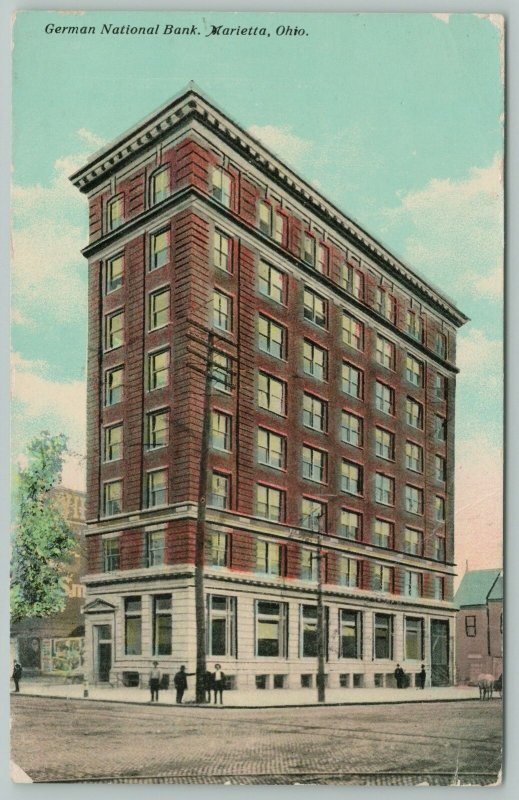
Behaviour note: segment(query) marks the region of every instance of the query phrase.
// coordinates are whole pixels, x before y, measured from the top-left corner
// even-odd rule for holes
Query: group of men
[[[214,692],[214,703],[223,704],[223,693],[225,686],[225,675],[222,670],[220,664],[216,664],[213,672],[207,670],[204,677],[204,686],[207,702],[211,702],[211,693]],[[197,673],[187,673],[184,664],[174,676],[173,682],[176,690],[176,704],[182,704],[184,694],[188,687],[187,678]],[[151,694],[151,702],[158,702],[159,696],[159,691],[162,678],[161,672],[158,666],[158,662],[154,661],[149,677],[149,686]]]
[[[405,688],[406,684],[406,676],[405,672],[399,663],[398,663],[394,672],[394,675],[398,689]],[[424,689],[426,681],[426,673],[425,666],[423,663],[421,666],[421,670],[418,674],[416,684],[418,688]]]

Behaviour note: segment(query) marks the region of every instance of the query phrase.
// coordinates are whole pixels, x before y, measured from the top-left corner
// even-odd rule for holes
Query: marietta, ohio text
[[[99,26],[90,25],[76,26],[68,25],[64,26],[49,23],[44,28],[45,34],[72,35],[152,35],[222,37],[249,36],[270,37],[272,35],[280,37],[299,37],[308,36],[306,30],[300,26],[279,25],[271,32],[269,28],[256,26],[244,27],[227,27],[223,25],[211,25],[208,29],[200,30],[197,25],[193,24],[189,26],[178,26],[171,24],[158,24],[150,26],[116,25],[110,23]]]

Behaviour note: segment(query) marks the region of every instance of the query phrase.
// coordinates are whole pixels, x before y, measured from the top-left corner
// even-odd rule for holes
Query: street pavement
[[[12,759],[34,782],[65,782],[243,784],[340,784],[413,785],[427,783],[436,785],[465,784],[489,785],[499,780],[502,740],[502,701],[487,701],[368,705],[342,707],[272,708],[239,709],[234,707],[210,708],[183,706],[141,705],[33,697],[20,694],[12,698]]]

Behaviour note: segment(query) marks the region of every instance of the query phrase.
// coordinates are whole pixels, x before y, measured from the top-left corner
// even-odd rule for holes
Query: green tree
[[[29,617],[44,617],[64,610],[66,597],[64,582],[67,576],[66,566],[70,562],[75,539],[53,499],[51,489],[60,482],[64,455],[67,449],[67,438],[64,434],[53,435],[45,430],[29,444],[27,450],[27,467],[18,469],[17,482],[18,517],[12,545],[10,599],[11,605],[11,617],[14,622]]]

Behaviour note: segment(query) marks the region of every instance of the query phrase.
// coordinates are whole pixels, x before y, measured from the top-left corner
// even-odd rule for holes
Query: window
[[[305,373],[319,380],[326,380],[327,376],[327,352],[309,340],[304,340],[303,347],[303,368]]]
[[[363,443],[363,419],[347,411],[342,411],[341,420],[341,440],[344,442],[357,447],[361,447]]]
[[[409,570],[407,570],[404,575],[404,596],[416,598],[422,596],[422,576],[420,573]]]
[[[376,361],[381,365],[388,369],[393,370],[395,369],[395,344],[379,335],[377,335],[376,342]]]
[[[213,352],[211,362],[211,369],[212,385],[215,390],[222,392],[229,393],[232,387],[232,381],[231,358],[222,353]]]
[[[405,619],[405,660],[417,660],[422,661],[424,657],[423,648],[423,620],[407,617]]]
[[[208,655],[213,656],[236,656],[236,598],[227,596],[215,595],[209,595],[207,599],[208,613]]]
[[[362,659],[362,617],[361,612],[342,609],[339,611],[340,617],[340,650],[339,654],[341,658]]]
[[[112,231],[118,228],[123,222],[123,197],[121,196],[110,199],[107,205],[107,216],[108,230]]]
[[[211,446],[215,449],[222,451],[230,451],[232,440],[232,417],[228,414],[218,411],[213,410],[211,413]]]
[[[166,505],[168,501],[168,487],[167,482],[168,474],[166,469],[159,469],[147,473],[146,492],[147,507],[150,508]]]
[[[106,268],[106,288],[105,290],[107,294],[112,292],[119,288],[123,285],[124,263],[124,255],[119,255],[107,261]]]
[[[263,261],[259,261],[258,270],[258,287],[260,294],[271,299],[280,304],[284,304],[284,297],[285,277],[284,273]]]
[[[258,376],[258,403],[259,407],[281,416],[284,416],[286,412],[286,383],[264,373],[260,372]]]
[[[107,462],[116,461],[122,459],[123,447],[123,424],[118,424],[110,427],[106,427],[104,431],[104,461]]]
[[[230,331],[232,326],[232,299],[221,292],[214,290],[213,293],[213,325],[217,328],[224,331]]]
[[[229,535],[222,531],[211,530],[209,534],[208,547],[208,562],[211,567],[225,567],[229,565]]]
[[[221,509],[225,509],[229,508],[230,498],[230,477],[217,472],[212,472],[211,478],[210,489],[208,500],[208,505],[213,508]]]
[[[434,348],[437,355],[444,359],[447,357],[447,336],[441,333],[437,333],[435,336]]]
[[[475,637],[477,632],[476,625],[476,615],[465,615],[465,632],[467,637]]]
[[[318,244],[318,255],[317,270],[322,274],[327,275],[329,270],[329,251],[327,247],[322,244]]]
[[[343,459],[341,463],[341,491],[347,493],[355,495],[362,495],[363,489],[363,479],[362,467],[355,463]]]
[[[423,333],[423,320],[415,311],[409,310],[406,313],[406,325],[405,327],[406,331],[411,337],[420,342],[422,341]]]
[[[147,415],[147,436],[146,445],[148,450],[152,450],[167,446],[169,442],[169,411],[164,409],[151,412]]]
[[[271,205],[263,201],[260,201],[259,206],[259,228],[261,232],[269,236],[273,235],[272,234],[272,210]]]
[[[423,472],[423,448],[414,442],[406,441],[405,454],[405,458],[406,468],[419,473]]]
[[[285,495],[285,491],[269,486],[260,484],[256,484],[256,514],[260,517],[274,521],[282,521],[284,517]]]
[[[280,544],[260,539],[256,539],[256,565],[255,570],[257,573],[276,576],[282,576],[282,564],[283,548]]]
[[[407,353],[406,360],[405,376],[407,381],[417,387],[421,387],[423,384],[423,363],[415,358],[411,355]]]
[[[325,432],[327,425],[327,403],[315,396],[304,393],[303,398],[303,425],[318,431]]]
[[[166,655],[171,655],[172,651],[172,599],[171,595],[155,595],[153,598],[153,655],[157,656]]]
[[[362,517],[360,513],[355,512],[345,509],[341,509],[340,516],[340,524],[338,533],[342,537],[353,540],[360,541],[362,537]]]
[[[377,456],[387,460],[394,460],[394,456],[395,438],[394,434],[384,429],[377,427],[375,431],[375,450]]]
[[[141,655],[142,614],[141,601],[141,597],[127,597],[124,601],[125,623],[125,655]]]
[[[170,237],[169,230],[164,230],[150,235],[150,260],[149,267],[150,271],[165,265],[169,260],[169,247]]]
[[[157,204],[168,197],[170,192],[170,177],[169,168],[165,167],[156,172],[151,176],[150,187],[150,199],[151,205]]]
[[[436,480],[441,482],[445,482],[446,478],[446,460],[442,456],[436,455],[435,458],[435,476]]]
[[[439,576],[433,576],[433,598],[436,600],[444,600],[444,581],[443,577]]]
[[[374,591],[378,591],[386,593],[391,593],[393,589],[393,568],[386,566],[375,564],[372,567],[372,588]]]
[[[406,420],[407,424],[416,429],[423,429],[423,406],[419,403],[408,396],[406,399]]]
[[[285,358],[286,348],[286,329],[269,318],[260,315],[258,318],[258,341],[259,349],[279,359]]]
[[[163,530],[159,530],[157,531],[150,531],[146,533],[146,566],[149,567],[159,566],[164,564],[165,535]]]
[[[393,548],[394,536],[394,524],[389,521],[381,519],[375,519],[373,524],[372,543],[377,546],[389,549]]]
[[[149,294],[148,325],[150,331],[163,327],[169,323],[170,319],[170,289],[166,288]]]
[[[118,311],[114,313],[107,315],[105,319],[105,349],[108,350],[114,349],[123,345],[124,341],[124,311]]]
[[[315,266],[315,251],[316,247],[315,240],[312,236],[307,233],[303,233],[303,258],[304,262],[312,266]]]
[[[306,529],[316,532],[326,529],[326,505],[323,503],[313,499],[303,497],[301,505],[301,526]]]
[[[258,462],[276,469],[284,469],[286,456],[286,438],[267,429],[258,428],[257,435],[257,456]]]
[[[102,539],[103,547],[103,572],[109,572],[119,570],[120,560],[120,556],[119,537],[113,537],[111,538]]]
[[[440,561],[445,562],[446,558],[446,542],[444,536],[434,536],[434,559]]]
[[[169,381],[170,355],[169,349],[148,354],[148,387],[150,391],[162,388],[168,385]]]
[[[359,562],[355,560],[339,554],[337,561],[337,581],[339,585],[347,586],[351,588],[356,588],[359,584]]]
[[[344,362],[342,366],[342,390],[347,394],[358,399],[362,399],[363,391],[363,374],[361,370],[346,362]]]
[[[310,321],[322,328],[326,328],[327,318],[327,301],[318,294],[307,288],[305,288],[303,298],[303,314],[305,319]]]
[[[316,606],[301,605],[300,608],[300,657],[317,657],[317,610]]]
[[[376,311],[386,319],[394,324],[396,313],[396,301],[386,290],[381,287],[376,287],[374,306]]]
[[[124,368],[122,367],[117,367],[113,369],[107,370],[105,374],[105,406],[112,406],[122,401]]]
[[[104,484],[104,493],[103,504],[105,516],[110,516],[121,513],[122,509],[122,481],[118,480],[110,482]]]
[[[447,392],[447,380],[441,373],[436,373],[434,380],[434,395],[436,399],[441,400],[445,400]]]
[[[358,299],[362,299],[364,292],[364,281],[362,273],[349,264],[344,263],[341,267],[341,285],[347,292]]]
[[[404,530],[404,552],[409,554],[421,556],[423,555],[423,532],[406,527]]]
[[[323,451],[307,446],[303,446],[302,451],[302,472],[303,478],[320,483],[326,482],[326,455]]]
[[[344,312],[342,316],[342,338],[344,343],[355,349],[360,351],[363,350],[364,330],[363,323],[352,316]]]
[[[374,625],[374,659],[391,659],[393,656],[393,617],[381,614],[375,614]]]
[[[231,272],[231,239],[227,236],[218,230],[215,230],[213,234],[213,262],[216,267],[226,272]]]
[[[423,514],[423,490],[411,485],[405,485],[405,508],[407,512],[414,514]]]
[[[446,441],[447,435],[447,425],[445,417],[439,415],[435,415],[435,421],[434,419],[435,427],[435,438],[439,441]]]
[[[283,214],[277,211],[276,210],[274,217],[274,235],[275,241],[282,245],[286,243],[286,220]]]
[[[389,415],[394,415],[395,399],[395,394],[394,389],[376,380],[375,387],[375,405],[378,410]]]
[[[212,173],[212,181],[211,194],[213,198],[227,208],[230,208],[231,198],[231,176],[221,168],[215,167]]]
[[[256,601],[256,656],[279,657],[285,657],[287,648],[288,619],[287,608],[285,603],[265,601]]]
[[[309,548],[301,548],[300,553],[300,578],[305,581],[318,582],[319,573],[319,558],[316,552]]]
[[[445,522],[445,498],[439,496],[435,496],[435,502],[434,506],[435,510],[435,520],[439,522]]]
[[[394,505],[394,493],[395,483],[393,478],[376,472],[375,479],[375,498],[376,502],[386,505]]]

